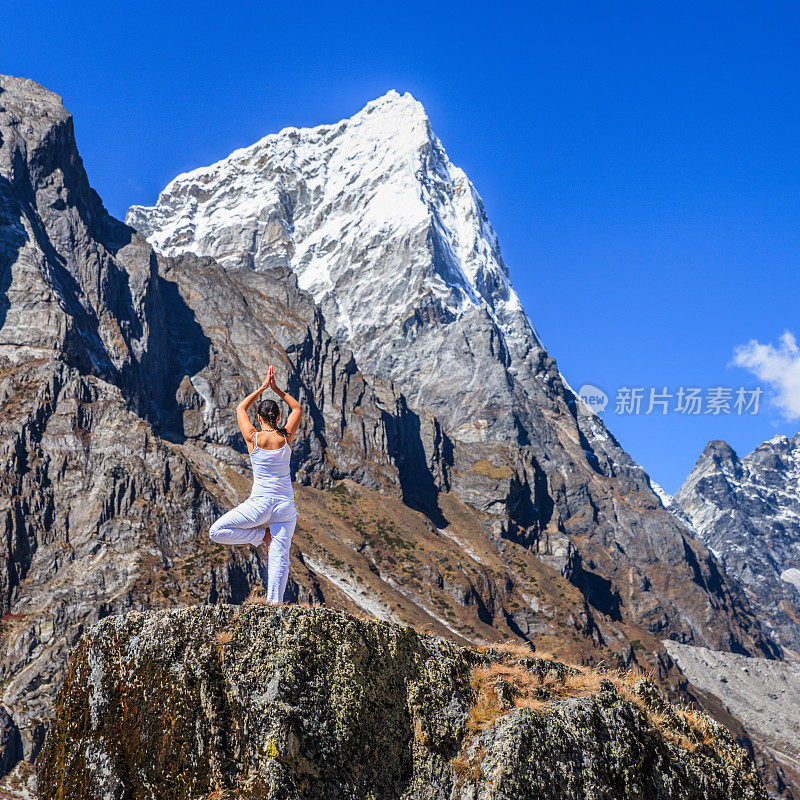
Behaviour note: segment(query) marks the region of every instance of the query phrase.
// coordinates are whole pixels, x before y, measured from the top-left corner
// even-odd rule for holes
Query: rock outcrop
[[[674,498],[670,507],[687,521],[724,564],[727,571],[739,584],[770,635],[783,646],[800,654],[800,433],[791,438],[778,434],[741,459],[726,442],[714,441],[709,443]]]
[[[504,701],[493,718],[476,723],[475,669],[502,662],[502,652],[476,652],[402,626],[361,619],[327,609],[251,606],[190,607],[175,611],[139,613],[107,618],[85,633],[72,656],[53,728],[39,761],[39,793],[42,800],[188,800],[196,798],[435,798],[513,798],[517,800],[573,797],[706,799],[765,798],[764,790],[751,762],[725,730],[700,714],[690,725],[642,679],[625,698],[610,681],[600,679],[596,692],[576,697],[552,696],[577,671],[531,654],[515,661],[515,669],[535,683],[542,699],[535,708]],[[511,696],[508,683],[497,681],[497,696]]]

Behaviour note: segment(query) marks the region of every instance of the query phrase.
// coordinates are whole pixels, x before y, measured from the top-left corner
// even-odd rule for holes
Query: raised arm
[[[248,415],[248,410],[252,404],[270,385],[270,380],[274,381],[274,377],[272,377],[272,367],[270,367],[269,374],[260,387],[246,397],[238,405],[236,411],[236,418],[242,434],[247,444],[248,451],[252,449],[252,443],[253,435],[256,431]]]
[[[269,382],[269,386],[281,399],[285,401],[290,408],[290,412],[284,427],[288,434],[288,438],[290,442],[299,425],[302,418],[302,408],[299,402],[293,397],[278,387],[274,377],[274,372],[271,366],[268,377]]]

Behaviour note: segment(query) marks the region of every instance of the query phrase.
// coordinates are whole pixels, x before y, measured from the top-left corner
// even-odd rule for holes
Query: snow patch
[[[665,508],[669,508],[673,500],[673,496],[667,492],[656,482],[651,479],[650,481],[652,489],[659,498]]]
[[[365,611],[378,619],[391,622],[399,622],[396,616],[380,602],[368,594],[369,587],[365,588],[360,587],[348,576],[343,573],[339,572],[304,553],[303,560],[314,572],[325,577],[357,605]]]
[[[796,568],[789,568],[780,573],[780,579],[791,584],[800,591],[800,569]]]

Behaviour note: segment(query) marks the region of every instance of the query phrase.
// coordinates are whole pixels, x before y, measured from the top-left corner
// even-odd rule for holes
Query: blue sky
[[[120,217],[132,203],[152,204],[161,188],[178,173],[210,162],[287,125],[313,125],[342,119],[391,88],[412,92],[424,105],[453,162],[465,169],[484,199],[519,295],[570,385],[595,384],[611,397],[603,418],[626,449],[668,490],[676,490],[709,439],[724,438],[742,455],[776,433],[795,434],[799,424],[800,360],[789,349],[751,351],[752,371],[732,364],[735,347],[754,340],[777,347],[785,330],[800,336],[797,302],[800,291],[800,127],[798,7],[788,3],[529,3],[521,4],[420,3],[154,3],[64,3],[3,0],[0,71],[33,78],[62,95],[75,120],[77,138],[91,181],[112,213]],[[765,394],[758,415],[615,414],[614,406],[619,387],[652,388],[710,387],[764,386]]]

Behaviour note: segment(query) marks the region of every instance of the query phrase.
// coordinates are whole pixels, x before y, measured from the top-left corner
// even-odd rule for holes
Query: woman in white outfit
[[[302,410],[297,400],[277,387],[273,367],[270,366],[266,380],[258,389],[246,397],[237,407],[237,421],[247,444],[253,473],[253,484],[250,496],[241,504],[220,517],[210,528],[210,538],[215,542],[225,544],[251,544],[256,546],[262,542],[269,526],[268,575],[267,602],[274,605],[281,605],[288,577],[290,545],[297,519],[290,473],[291,442],[301,420]],[[257,431],[250,421],[248,410],[253,403],[267,388],[271,388],[291,409],[285,425],[279,426],[280,408],[272,398],[258,403],[257,414],[262,431]]]

